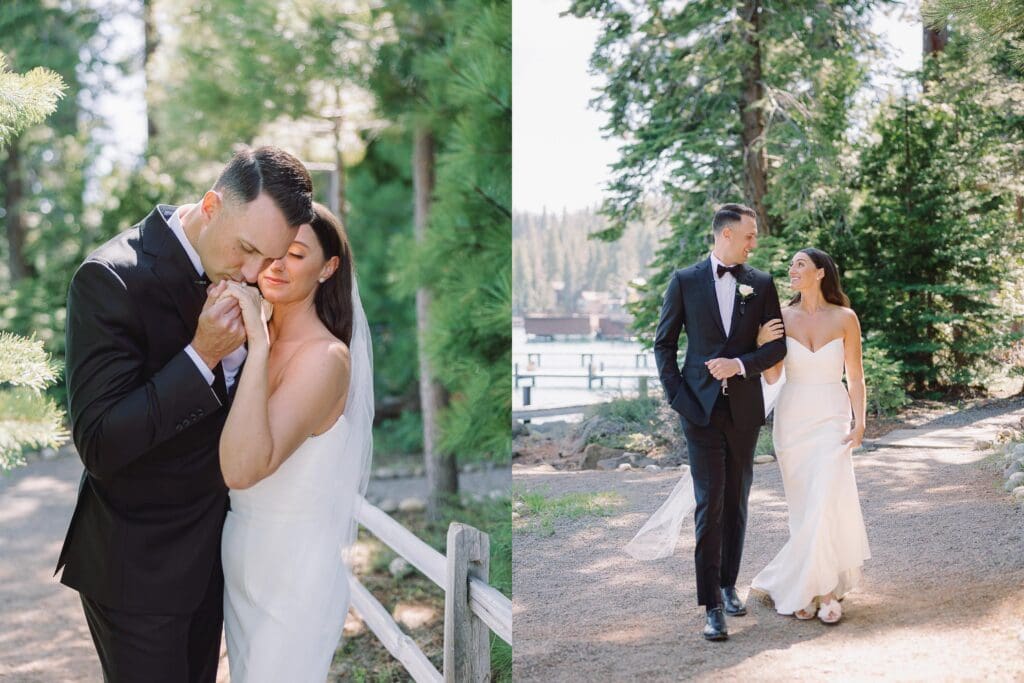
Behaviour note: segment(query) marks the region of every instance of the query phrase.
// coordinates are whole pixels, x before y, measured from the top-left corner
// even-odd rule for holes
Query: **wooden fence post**
[[[473,576],[487,583],[489,576],[489,536],[477,529],[460,523],[451,523],[447,537],[447,583],[445,590],[444,648],[443,671],[444,680],[448,683],[473,683],[490,681],[490,628],[470,609],[469,590],[469,578]]]

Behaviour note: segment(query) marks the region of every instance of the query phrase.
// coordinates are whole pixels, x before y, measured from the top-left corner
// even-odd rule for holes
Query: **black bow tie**
[[[742,265],[738,264],[733,266],[725,266],[721,264],[717,264],[717,277],[720,278],[727,273],[731,273],[736,278],[738,278],[742,270]]]

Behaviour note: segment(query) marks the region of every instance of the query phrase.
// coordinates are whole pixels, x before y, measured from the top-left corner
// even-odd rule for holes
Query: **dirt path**
[[[928,433],[928,447],[915,447],[911,433],[890,440],[896,444],[855,455],[855,467],[873,558],[866,564],[864,583],[844,601],[844,620],[837,628],[781,616],[754,599],[747,617],[729,619],[730,641],[710,644],[700,637],[704,611],[697,606],[694,581],[692,525],[686,527],[674,557],[654,562],[636,562],[620,550],[674,486],[679,472],[556,472],[544,467],[513,467],[514,487],[553,496],[571,492],[618,492],[626,501],[610,516],[555,520],[553,536],[517,532],[513,540],[515,673],[516,681],[735,679],[766,680],[876,679],[903,680],[1024,680],[1024,511],[1003,491],[1000,467],[990,458],[953,440],[941,441],[943,432],[953,437],[964,428],[961,420]],[[752,577],[782,547],[787,535],[787,514],[778,467],[773,463],[755,466],[745,553],[738,587],[745,597]],[[973,438],[993,437],[1003,425],[1021,421],[1023,409],[973,424]]]
[[[26,465],[0,477],[0,681],[24,683],[92,682],[101,680],[102,676],[77,594],[59,583],[53,572],[77,495],[82,466],[73,451],[48,460],[34,458]],[[368,496],[400,500],[405,497],[425,495],[426,485],[422,478],[371,480]],[[508,470],[489,469],[459,477],[466,492],[486,495],[496,488],[508,490]],[[223,652],[218,681],[228,681],[226,657]]]

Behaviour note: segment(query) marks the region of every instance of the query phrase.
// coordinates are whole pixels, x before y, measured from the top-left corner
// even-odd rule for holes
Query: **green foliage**
[[[904,386],[904,373],[901,361],[892,359],[884,348],[868,343],[863,346],[862,357],[867,396],[867,409],[869,413],[878,416],[892,415],[909,402]]]
[[[6,333],[0,333],[0,472],[24,463],[22,452],[27,448],[58,447],[67,436],[62,427],[63,414],[53,400],[43,395],[41,390],[56,379],[58,370],[45,352],[41,342],[19,337]]]
[[[937,28],[943,28],[949,20],[955,22],[958,26],[966,24],[973,40],[986,45],[1011,45],[1019,65],[1024,65],[1024,3],[1019,0],[930,0],[922,5],[922,14],[927,24]]]
[[[441,449],[464,459],[488,458],[502,461],[510,458],[511,444],[509,428],[511,405],[508,370],[511,365],[511,78],[511,5],[505,0],[486,2],[455,0],[446,9],[449,22],[442,45],[422,56],[413,69],[424,84],[423,95],[431,113],[447,115],[449,124],[439,128],[436,176],[427,240],[407,265],[418,286],[429,286],[433,294],[431,316],[435,326],[428,334],[427,344],[438,378],[450,395],[450,403],[441,418]]]
[[[577,312],[580,294],[585,290],[610,292],[613,297],[627,298],[631,281],[649,276],[647,264],[652,260],[666,229],[657,221],[649,219],[639,224],[630,224],[630,237],[613,244],[589,237],[607,228],[607,219],[592,209],[573,212],[529,214],[513,213],[512,234],[513,313],[519,315],[540,312],[568,314]],[[563,283],[562,290],[556,290],[552,284],[557,281]]]
[[[515,530],[519,532],[536,533],[543,536],[550,536],[554,534],[554,520],[559,519],[575,519],[586,516],[609,516],[625,502],[622,496],[614,492],[570,493],[555,497],[549,497],[546,492],[532,491],[515,491],[513,505],[521,522]]]
[[[56,109],[57,102],[64,94],[65,84],[58,74],[43,68],[35,68],[23,75],[8,73],[6,57],[0,52],[0,147],[29,127],[41,122]]]
[[[587,418],[595,416],[620,420],[628,424],[640,427],[648,426],[656,419],[661,401],[653,398],[642,398],[630,399],[618,398],[611,401],[597,404],[588,408],[586,414]]]
[[[774,449],[772,427],[770,422],[760,429],[754,452],[755,456],[765,454],[770,455],[774,455]]]
[[[397,418],[384,421],[374,427],[374,440],[375,462],[380,460],[376,456],[382,454],[421,454],[423,447],[423,425],[420,413],[415,411],[405,411]]]
[[[908,389],[916,392],[952,390],[959,393],[975,391],[995,367],[994,352],[1012,342],[1007,311],[995,303],[1002,287],[1011,284],[1006,269],[993,267],[994,263],[1012,263],[1020,242],[1016,231],[1006,229],[1012,215],[1012,193],[1005,189],[1004,137],[993,133],[1003,124],[993,111],[978,102],[968,88],[945,88],[935,81],[928,94],[916,99],[902,97],[881,110],[872,125],[871,134],[859,147],[859,165],[856,177],[859,209],[855,212],[850,233],[834,240],[837,260],[843,264],[848,290],[865,328],[879,335],[877,344],[901,363]],[[932,80],[943,66],[933,60],[927,65],[926,79]]]
[[[602,210],[610,222],[604,237],[618,239],[631,223],[643,218],[654,195],[666,204],[658,208],[672,229],[651,265],[655,273],[640,291],[642,298],[632,309],[635,329],[645,338],[653,337],[663,293],[672,270],[690,264],[708,251],[713,205],[730,201],[750,201],[750,177],[745,165],[748,155],[764,151],[767,168],[765,200],[769,219],[760,232],[786,240],[783,252],[815,241],[819,232],[841,225],[843,141],[855,92],[866,76],[862,56],[872,52],[869,11],[882,3],[866,0],[823,2],[762,2],[757,32],[735,9],[723,10],[721,3],[705,1],[679,4],[577,0],[569,8],[572,15],[600,20],[603,28],[590,62],[592,71],[604,77],[606,83],[596,103],[609,116],[606,132],[624,140]],[[749,106],[763,118],[763,136],[750,149],[744,147],[740,112],[745,99],[745,76],[754,59],[752,39],[759,44],[763,97]]]

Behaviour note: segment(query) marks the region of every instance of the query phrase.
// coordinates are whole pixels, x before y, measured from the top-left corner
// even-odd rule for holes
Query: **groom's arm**
[[[144,377],[145,358],[144,335],[137,310],[122,279],[107,263],[87,260],[73,277],[68,297],[66,369],[73,439],[84,465],[91,475],[100,479],[107,478],[142,457],[153,448],[218,409],[220,404],[189,355],[183,349],[151,377]]]
[[[654,352],[660,380],[669,402],[672,402],[683,380],[679,368],[677,358],[679,337],[684,325],[685,312],[682,292],[678,272],[674,272],[671,277],[663,300],[663,304],[654,342]]]
[[[738,358],[745,370],[745,376],[749,377],[753,375],[762,373],[775,365],[783,359],[786,353],[785,336],[772,341],[757,349]],[[762,325],[770,320],[782,318],[780,304],[773,278],[769,275],[766,290],[766,301],[759,324]]]

